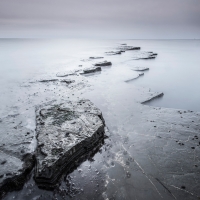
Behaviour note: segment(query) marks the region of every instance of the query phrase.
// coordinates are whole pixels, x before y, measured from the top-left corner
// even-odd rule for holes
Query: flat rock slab
[[[80,74],[86,74],[93,73],[101,71],[101,67],[93,67],[89,68],[85,69],[84,68],[83,73]]]
[[[112,65],[112,63],[108,61],[105,61],[101,62],[94,64],[94,66],[108,66]]]
[[[93,151],[98,145],[102,138],[104,138],[104,129],[105,125],[104,120],[102,114],[100,110],[94,106],[92,102],[88,100],[80,100],[75,102],[70,101],[66,101],[60,104],[52,103],[48,105],[41,106],[36,109],[36,131],[38,143],[36,154],[37,163],[35,173],[35,180],[39,187],[49,189],[53,188],[59,179],[63,172],[67,173],[75,167],[79,165],[80,159],[81,161],[88,151]]]
[[[131,79],[126,80],[125,82],[127,82],[127,83],[132,81],[138,78],[139,78],[139,77],[144,75],[144,73],[139,73],[137,76]]]

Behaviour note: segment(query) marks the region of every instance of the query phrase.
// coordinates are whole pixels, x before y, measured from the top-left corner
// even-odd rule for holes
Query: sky
[[[115,39],[200,39],[200,0],[0,0],[0,38],[32,38],[37,37],[41,38],[50,37],[96,38]]]

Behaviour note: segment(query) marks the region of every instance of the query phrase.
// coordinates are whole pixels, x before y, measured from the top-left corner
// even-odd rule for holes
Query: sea
[[[152,51],[158,53],[156,60],[138,60],[134,64],[134,66],[147,67],[150,69],[144,73],[146,74],[130,84],[132,84],[148,88],[151,90],[165,93],[162,98],[158,98],[148,103],[148,105],[152,106],[172,108],[200,111],[200,92],[199,88],[200,82],[200,40],[100,40],[78,39],[0,39],[0,88],[1,94],[0,100],[1,114],[4,106],[11,106],[17,96],[18,85],[31,79],[65,70],[76,69],[78,65],[81,65],[81,59],[96,55],[103,55],[105,51],[109,51],[112,47],[116,47],[122,43],[125,43],[132,46],[137,46],[141,47],[141,51]],[[123,55],[121,55],[122,59],[123,61]]]

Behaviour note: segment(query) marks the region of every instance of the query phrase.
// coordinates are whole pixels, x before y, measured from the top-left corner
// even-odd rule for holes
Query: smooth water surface
[[[81,63],[79,58],[85,58],[91,56],[104,55],[104,51],[110,47],[116,47],[121,43],[126,43],[129,45],[140,46],[142,51],[153,51],[159,54],[155,60],[139,60],[131,62],[127,62],[128,65],[149,67],[151,69],[145,72],[145,75],[131,83],[141,86],[149,88],[154,91],[164,92],[164,96],[149,103],[148,105],[173,108],[188,109],[196,111],[200,111],[200,93],[198,88],[200,84],[200,80],[199,76],[200,72],[200,40],[128,40],[124,41],[110,40],[99,41],[93,40],[70,40],[64,39],[60,40],[28,39],[0,39],[0,88],[1,94],[0,103],[2,107],[6,105],[13,105],[11,100],[17,96],[15,86],[32,78],[40,77],[42,75],[53,74],[59,71],[76,68]]]

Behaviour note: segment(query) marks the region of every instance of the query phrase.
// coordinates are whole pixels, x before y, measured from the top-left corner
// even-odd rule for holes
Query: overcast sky
[[[195,39],[193,38],[200,39],[200,0],[0,0],[0,37],[84,37],[93,38],[146,39]]]

